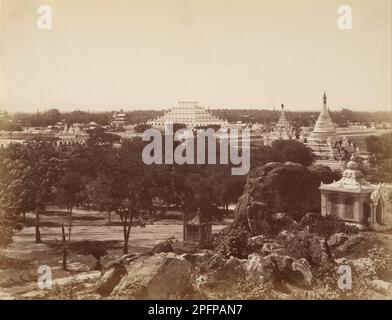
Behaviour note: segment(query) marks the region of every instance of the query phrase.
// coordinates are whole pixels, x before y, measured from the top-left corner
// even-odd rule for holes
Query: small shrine
[[[184,243],[187,245],[196,246],[200,248],[207,247],[212,244],[212,227],[210,223],[204,222],[200,214],[200,210],[199,210],[195,217],[191,220],[185,223],[184,228]]]
[[[390,189],[384,184],[374,185],[365,180],[358,164],[353,155],[347,164],[347,168],[343,173],[343,177],[338,181],[328,184],[321,183],[320,189],[321,195],[321,213],[323,216],[334,215],[339,217],[345,221],[363,227],[377,230],[383,227],[387,227],[392,225],[390,207],[389,203],[391,197]]]

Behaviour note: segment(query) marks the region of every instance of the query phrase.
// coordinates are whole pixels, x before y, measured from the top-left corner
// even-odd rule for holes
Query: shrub
[[[240,227],[230,227],[221,231],[221,232],[215,239],[214,243],[215,251],[220,254],[228,258],[228,257],[233,256],[239,258],[246,258],[250,252],[250,247],[249,243],[250,233],[246,230]]]
[[[313,213],[309,213],[301,220],[297,226],[297,230],[303,230],[308,229],[310,233],[315,233],[324,237],[329,238],[332,234],[339,233],[356,234],[360,231],[356,226],[346,224],[343,220],[336,216],[322,216],[319,214]]]
[[[377,278],[388,281],[392,280],[392,272],[391,268],[392,264],[392,256],[390,252],[384,247],[378,247],[376,246],[368,250],[368,256],[372,261],[375,268],[374,272],[375,273],[371,274],[372,278],[377,279]]]

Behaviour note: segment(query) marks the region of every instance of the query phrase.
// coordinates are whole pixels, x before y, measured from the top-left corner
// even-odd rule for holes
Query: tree
[[[137,124],[134,129],[136,133],[142,133],[147,130],[153,127],[151,125],[140,123],[142,124]]]
[[[14,230],[18,228],[18,227],[15,216],[6,211],[2,209],[0,209],[0,248],[3,248],[8,246],[12,241],[12,237],[14,233]]]
[[[0,202],[7,211],[19,214],[28,211],[35,211],[35,218],[36,243],[41,243],[40,224],[40,213],[45,210],[46,204],[53,199],[52,187],[54,186],[58,173],[57,169],[56,152],[53,145],[48,141],[36,139],[10,148],[6,157],[3,161],[4,168],[7,172],[5,176],[6,183],[2,185],[2,190]]]
[[[61,176],[57,185],[57,195],[56,199],[59,204],[66,205],[68,214],[72,216],[73,209],[76,203],[80,202],[80,195],[83,189],[82,178],[80,174],[75,172],[67,172]]]
[[[391,172],[392,166],[392,133],[391,133],[380,136],[370,136],[365,139],[366,144],[368,152],[371,154],[370,162],[374,167],[374,172],[370,173],[368,178],[372,181],[378,182],[382,181],[387,182],[392,182],[392,176]]]
[[[310,149],[300,142],[291,140],[276,140],[272,143],[272,147],[282,153],[284,157],[284,161],[288,161],[301,164],[308,166],[312,164],[314,159],[314,155]]]
[[[284,162],[285,158],[283,154],[278,150],[270,146],[264,146],[260,148],[255,148],[251,150],[251,167],[253,168],[255,167],[264,165],[270,162]]]
[[[97,210],[104,211],[108,212],[108,222],[111,223],[111,214],[116,208],[116,201],[114,193],[115,193],[116,187],[114,183],[114,179],[109,175],[99,172],[96,179],[90,179],[85,185],[89,199],[93,205]]]
[[[47,111],[46,111],[45,115],[46,119],[46,124],[49,125],[54,125],[60,121],[61,121],[61,114],[59,110],[57,109],[51,109]]]

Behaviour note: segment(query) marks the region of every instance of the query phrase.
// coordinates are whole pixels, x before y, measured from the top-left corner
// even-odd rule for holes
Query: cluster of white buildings
[[[213,115],[202,107],[201,107],[197,101],[179,101],[177,106],[174,107],[168,111],[161,117],[148,121],[147,124],[152,126],[156,128],[163,129],[167,123],[180,124],[184,125],[190,129],[200,128],[215,125],[223,128],[228,127],[229,123],[225,120],[223,120]]]

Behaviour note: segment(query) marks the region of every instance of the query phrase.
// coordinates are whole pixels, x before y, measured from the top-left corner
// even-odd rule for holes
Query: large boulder
[[[269,234],[274,232],[274,222],[276,227],[283,220],[274,221],[272,216],[274,213],[283,212],[293,219],[298,220],[309,211],[320,211],[320,195],[319,190],[320,182],[330,183],[336,178],[334,174],[330,169],[318,166],[309,168],[302,165],[289,162],[285,163],[272,162],[260,167],[256,167],[249,173],[244,192],[238,202],[235,213],[235,224],[245,227],[255,235],[262,234]]]
[[[183,299],[191,287],[190,281],[191,277],[191,264],[182,257],[173,253],[159,253],[152,255],[143,255],[130,261],[125,267],[126,273],[115,287],[111,295],[118,298],[139,299]]]

